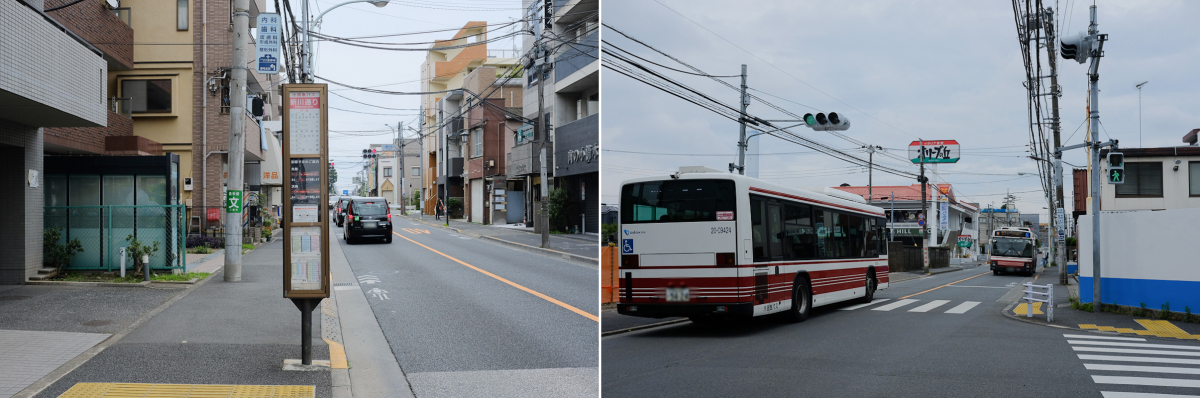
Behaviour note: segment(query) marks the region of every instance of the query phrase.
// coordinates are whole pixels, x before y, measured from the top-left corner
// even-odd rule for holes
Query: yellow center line
[[[560,301],[551,297],[508,280],[448,255],[430,247],[422,244],[393,231],[393,234],[460,264],[505,283],[564,308],[583,316],[594,321],[599,322],[598,316],[592,314]]]
[[[977,275],[966,278],[953,282],[940,286],[924,291],[906,296],[899,298],[904,299],[925,293],[935,290],[974,278],[985,275],[992,271],[988,271]]]

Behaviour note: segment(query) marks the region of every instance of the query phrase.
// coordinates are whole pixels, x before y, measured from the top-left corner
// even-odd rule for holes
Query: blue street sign
[[[347,190],[343,190],[342,194],[345,195],[349,195],[349,191]]]
[[[280,45],[282,29],[280,15],[276,13],[260,13],[257,18],[256,53],[256,70],[262,74],[279,74],[279,61],[281,57]]]
[[[919,219],[918,221],[918,225],[922,227],[925,225],[925,220],[923,219]]]

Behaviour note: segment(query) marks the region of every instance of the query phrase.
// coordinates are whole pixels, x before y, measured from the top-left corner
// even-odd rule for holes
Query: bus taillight
[[[736,262],[735,253],[729,252],[731,253],[716,253],[716,267],[731,267],[736,266]]]
[[[639,266],[639,256],[635,254],[630,255],[621,255],[621,268],[634,268]]]

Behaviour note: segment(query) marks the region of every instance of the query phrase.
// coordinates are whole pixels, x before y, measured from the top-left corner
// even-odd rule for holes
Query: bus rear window
[[[722,221],[731,220],[736,207],[735,183],[730,180],[667,180],[629,184],[622,187],[620,219],[623,224],[636,223],[718,221],[718,211]]]

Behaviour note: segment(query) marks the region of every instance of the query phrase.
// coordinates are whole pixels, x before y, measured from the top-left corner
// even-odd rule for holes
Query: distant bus
[[[747,318],[777,313],[794,323],[805,320],[812,307],[853,300],[870,301],[877,289],[889,287],[884,211],[865,203],[857,195],[831,190],[824,194],[785,187],[752,178],[699,167],[686,167],[668,176],[624,180],[621,187],[619,231],[621,250],[618,312],[625,315],[656,318],[686,316],[697,322],[726,318]]]
[[[1030,228],[1016,227],[1003,227],[995,230],[991,238],[989,252],[991,253],[988,261],[994,276],[1009,271],[1022,273],[1031,277],[1036,271],[1036,244],[1038,235],[1032,232]]]

